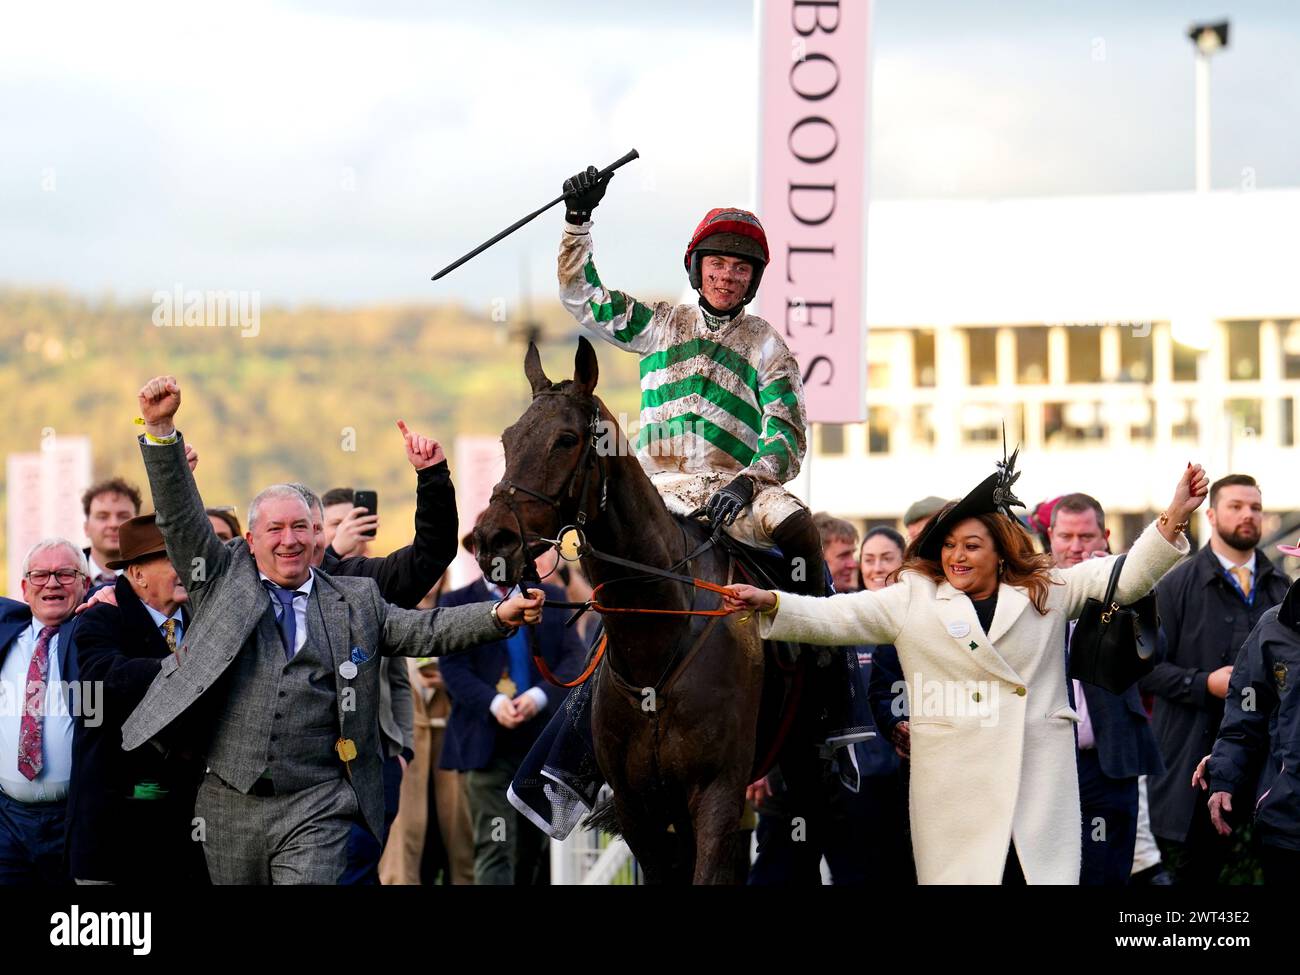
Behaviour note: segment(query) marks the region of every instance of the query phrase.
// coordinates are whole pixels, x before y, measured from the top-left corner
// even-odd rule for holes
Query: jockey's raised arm
[[[561,301],[578,322],[590,333],[620,348],[635,352],[643,352],[656,348],[661,333],[674,310],[672,305],[662,301],[650,307],[622,292],[608,290],[601,280],[594,263],[590,220],[578,224],[566,223],[559,254],[558,269]]]

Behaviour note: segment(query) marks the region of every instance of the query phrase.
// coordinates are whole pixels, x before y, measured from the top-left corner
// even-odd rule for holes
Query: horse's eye
[[[575,447],[579,442],[578,438],[574,435],[569,433],[565,433],[558,436],[555,442],[556,448],[563,448],[565,449]]]

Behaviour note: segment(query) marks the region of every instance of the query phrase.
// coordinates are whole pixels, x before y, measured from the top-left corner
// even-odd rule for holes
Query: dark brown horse
[[[747,851],[738,848],[745,789],[753,771],[764,677],[764,653],[753,620],[631,613],[604,616],[609,647],[593,693],[593,734],[599,766],[612,788],[619,827],[650,883],[743,883]],[[705,527],[677,519],[667,510],[612,415],[595,394],[599,365],[589,341],[580,338],[573,379],[552,384],[543,371],[536,347],[530,344],[524,366],[534,396],[530,407],[502,436],[507,468],[478,527],[478,558],[486,574],[504,569],[507,580],[519,580],[526,564],[524,545],[536,556],[567,526],[582,524],[587,543],[597,551],[666,570],[696,551],[709,534]],[[581,567],[592,584],[607,583],[600,602],[611,607],[685,610],[717,607],[719,596],[586,556]],[[728,556],[712,547],[676,571],[723,584],[729,572]]]

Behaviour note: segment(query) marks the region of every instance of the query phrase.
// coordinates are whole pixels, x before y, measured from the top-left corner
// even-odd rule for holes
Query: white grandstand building
[[[1261,483],[1266,511],[1265,534],[1295,522],[1283,516],[1300,510],[1300,479],[1295,463],[1297,404],[1300,400],[1300,190],[1253,191],[943,202],[876,202],[871,207],[868,240],[868,422],[848,425],[814,424],[806,473],[792,486],[814,506],[864,524],[896,523],[909,503],[925,495],[959,496],[993,470],[1005,421],[1009,447],[1022,446],[1017,495],[1029,505],[1071,491],[1090,492],[1106,507],[1113,534],[1121,546],[1168,501],[1179,473],[1191,459],[1203,464],[1213,479],[1229,472],[1253,474]],[[1203,520],[1193,531],[1205,538]]]

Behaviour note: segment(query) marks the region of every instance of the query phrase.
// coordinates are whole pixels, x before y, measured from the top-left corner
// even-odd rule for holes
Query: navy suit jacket
[[[0,666],[4,662],[15,639],[32,621],[32,610],[26,602],[0,597]],[[69,685],[80,679],[76,648],[76,630],[81,618],[75,615],[60,626],[58,645],[61,680]],[[70,693],[69,706],[73,703]]]
[[[1149,719],[1143,706],[1137,684],[1133,685],[1122,695],[1116,695],[1094,685],[1081,682],[1095,741],[1095,745],[1102,772],[1110,779],[1134,778],[1140,775],[1156,775],[1165,772],[1165,766]]]
[[[1132,685],[1120,696],[1094,685],[1081,681],[1097,754],[1102,773],[1109,779],[1128,779],[1143,775],[1160,775],[1166,770],[1149,718],[1142,702],[1138,684]],[[1078,707],[1074,691],[1074,682],[1067,677],[1067,690],[1071,706]],[[1069,632],[1072,640],[1073,628]]]
[[[152,748],[122,751],[121,725],[144,696],[168,654],[165,638],[124,575],[115,585],[117,606],[98,605],[84,612],[78,631],[78,669],[87,681],[102,681],[100,721],[93,728],[80,719],[75,730],[72,779],[68,799],[68,854],[74,878],[121,881],[129,875],[130,865],[141,854],[121,847],[121,840],[134,835],[118,821],[129,812],[126,800],[136,782],[152,778],[171,789],[166,802],[177,807],[176,820],[187,830],[198,780],[193,769],[178,761],[167,761]],[[159,837],[158,849],[149,852],[160,858],[173,856],[175,844]],[[189,611],[182,609],[183,624],[189,625]],[[171,865],[181,877],[182,861]]]
[[[449,655],[440,658],[441,673],[453,705],[444,738],[440,764],[445,769],[468,771],[486,768],[498,754],[521,758],[563,702],[568,690],[548,684],[541,676],[531,659],[529,663],[533,686],[542,687],[549,701],[546,709],[514,730],[506,730],[488,710],[497,693],[496,685],[510,661],[506,640],[481,645],[474,653]],[[539,652],[553,674],[562,681],[576,678],[586,654],[576,629],[564,627],[570,610],[544,608],[536,639]],[[481,578],[468,586],[443,595],[440,606],[455,606],[499,598]],[[565,592],[561,588],[542,583],[548,600],[565,600]]]
[[[896,774],[900,769],[900,761],[892,743],[891,734],[895,721],[881,725],[874,706],[861,709],[872,716],[872,730],[876,732],[876,737],[861,743],[857,750],[860,774],[865,777]],[[873,681],[878,685],[882,679],[889,680],[892,674],[891,668],[897,668],[897,657],[895,649],[891,658],[887,653],[882,661],[879,657],[881,649],[893,650],[892,645],[859,645],[853,648],[858,654],[860,687],[858,692],[871,704],[871,693]],[[883,665],[880,677],[875,676],[878,662]]]

